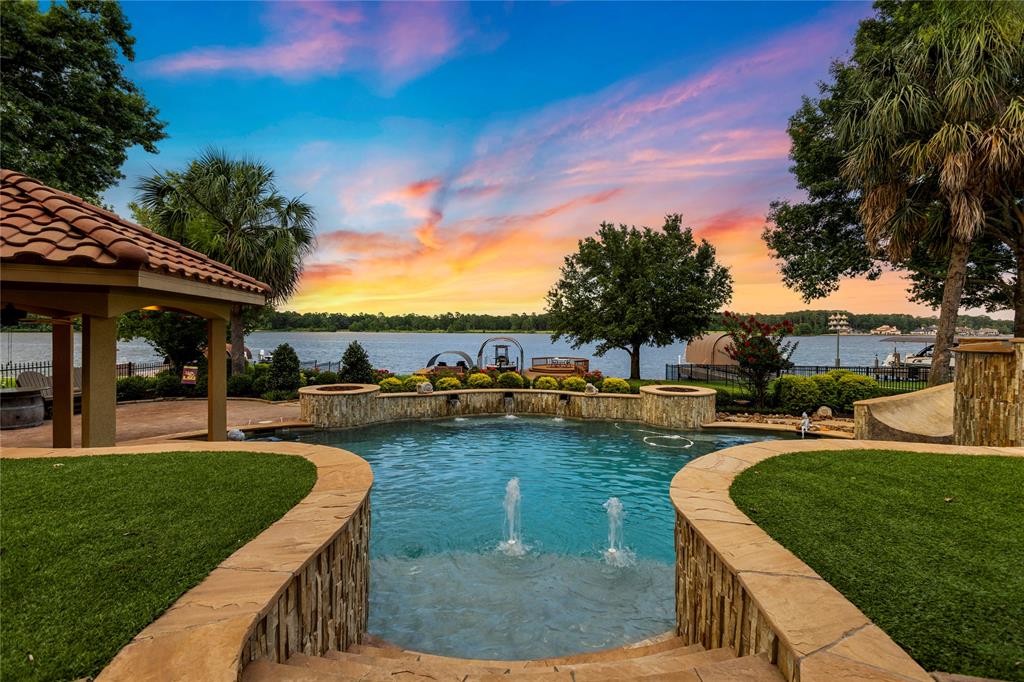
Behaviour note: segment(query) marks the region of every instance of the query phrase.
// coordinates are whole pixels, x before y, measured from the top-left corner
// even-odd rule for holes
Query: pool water
[[[618,646],[667,631],[674,625],[674,515],[668,493],[670,480],[690,459],[724,447],[783,436],[739,431],[678,432],[635,424],[574,421],[548,417],[495,417],[395,423],[347,430],[295,431],[281,437],[348,449],[367,460],[373,469],[369,632],[407,648],[458,657],[510,659],[544,657]],[[507,483],[517,477],[521,494],[521,556],[510,556],[498,549],[505,536],[504,501]],[[604,557],[609,544],[606,502],[616,496],[623,506],[623,550],[611,564]]]

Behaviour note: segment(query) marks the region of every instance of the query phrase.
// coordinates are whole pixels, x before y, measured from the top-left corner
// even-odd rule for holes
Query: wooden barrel
[[[44,402],[39,389],[23,388],[0,389],[0,430],[26,428],[41,425],[44,420]]]

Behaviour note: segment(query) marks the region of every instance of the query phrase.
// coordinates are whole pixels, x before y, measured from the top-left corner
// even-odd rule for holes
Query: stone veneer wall
[[[361,642],[366,630],[368,607],[368,548],[370,528],[369,493],[373,478],[369,464],[355,455],[337,448],[295,443],[224,443],[180,441],[157,444],[85,449],[2,448],[2,458],[61,457],[120,454],[146,456],[152,453],[190,451],[259,452],[302,456],[317,466],[317,480],[309,494],[272,525],[217,566],[203,581],[183,595],[163,614],[132,639],[99,675],[96,682],[135,682],[139,680],[163,680],[237,682],[246,664],[260,657],[282,663],[291,652],[318,655]]]
[[[360,385],[344,390],[325,390],[321,385],[300,389],[300,418],[321,428],[343,428],[395,421],[513,413],[518,414],[551,415],[580,419],[643,422],[668,428],[693,429],[715,419],[715,390],[696,388],[684,392],[668,391],[658,386],[644,386],[639,395],[608,394],[589,395],[573,392],[523,389],[503,390],[497,389],[477,390],[473,389],[425,394],[402,393],[384,394],[375,385]]]
[[[768,441],[724,449],[693,460],[674,477],[669,492],[676,511],[676,591],[677,633],[689,644],[732,649],[738,655],[765,654],[789,682],[832,682],[836,680],[933,682],[931,676],[840,593],[802,561],[771,538],[735,506],[728,491],[737,474],[765,459],[794,452],[830,450],[843,451],[871,448],[970,455],[996,455],[1024,457],[1024,449],[833,439],[805,441]]]
[[[968,445],[1024,446],[1024,339],[1012,339],[1009,344],[999,342],[968,344],[955,349],[956,357],[954,421],[954,443]]]

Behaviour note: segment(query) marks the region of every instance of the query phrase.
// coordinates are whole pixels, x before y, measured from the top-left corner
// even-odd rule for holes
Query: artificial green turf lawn
[[[117,651],[223,560],[279,518],[310,490],[316,478],[315,465],[300,457],[233,452],[180,452],[172,453],[0,461],[0,677],[5,680],[75,679],[98,673]]]
[[[869,450],[799,453],[771,458],[741,473],[731,487],[732,498],[750,518],[846,596],[929,671],[942,671],[1009,680],[1024,680],[1024,459],[993,456],[966,456]]]

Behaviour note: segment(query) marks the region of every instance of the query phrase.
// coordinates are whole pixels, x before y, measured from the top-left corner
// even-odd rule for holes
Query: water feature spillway
[[[522,416],[515,420],[501,416],[387,424],[354,429],[297,431],[279,436],[344,448],[365,458],[373,469],[369,632],[409,649],[468,658],[515,659],[545,657],[623,645],[668,631],[674,624],[674,514],[668,494],[669,481],[688,460],[716,449],[776,436],[737,432],[684,433],[694,445],[683,450],[652,446],[643,439],[661,431],[645,426],[645,432],[617,428],[611,423]],[[613,546],[618,557],[635,554],[633,562],[621,567],[605,560],[605,552]],[[523,552],[513,557],[499,550],[499,543]],[[602,507],[613,496],[622,506]]]

